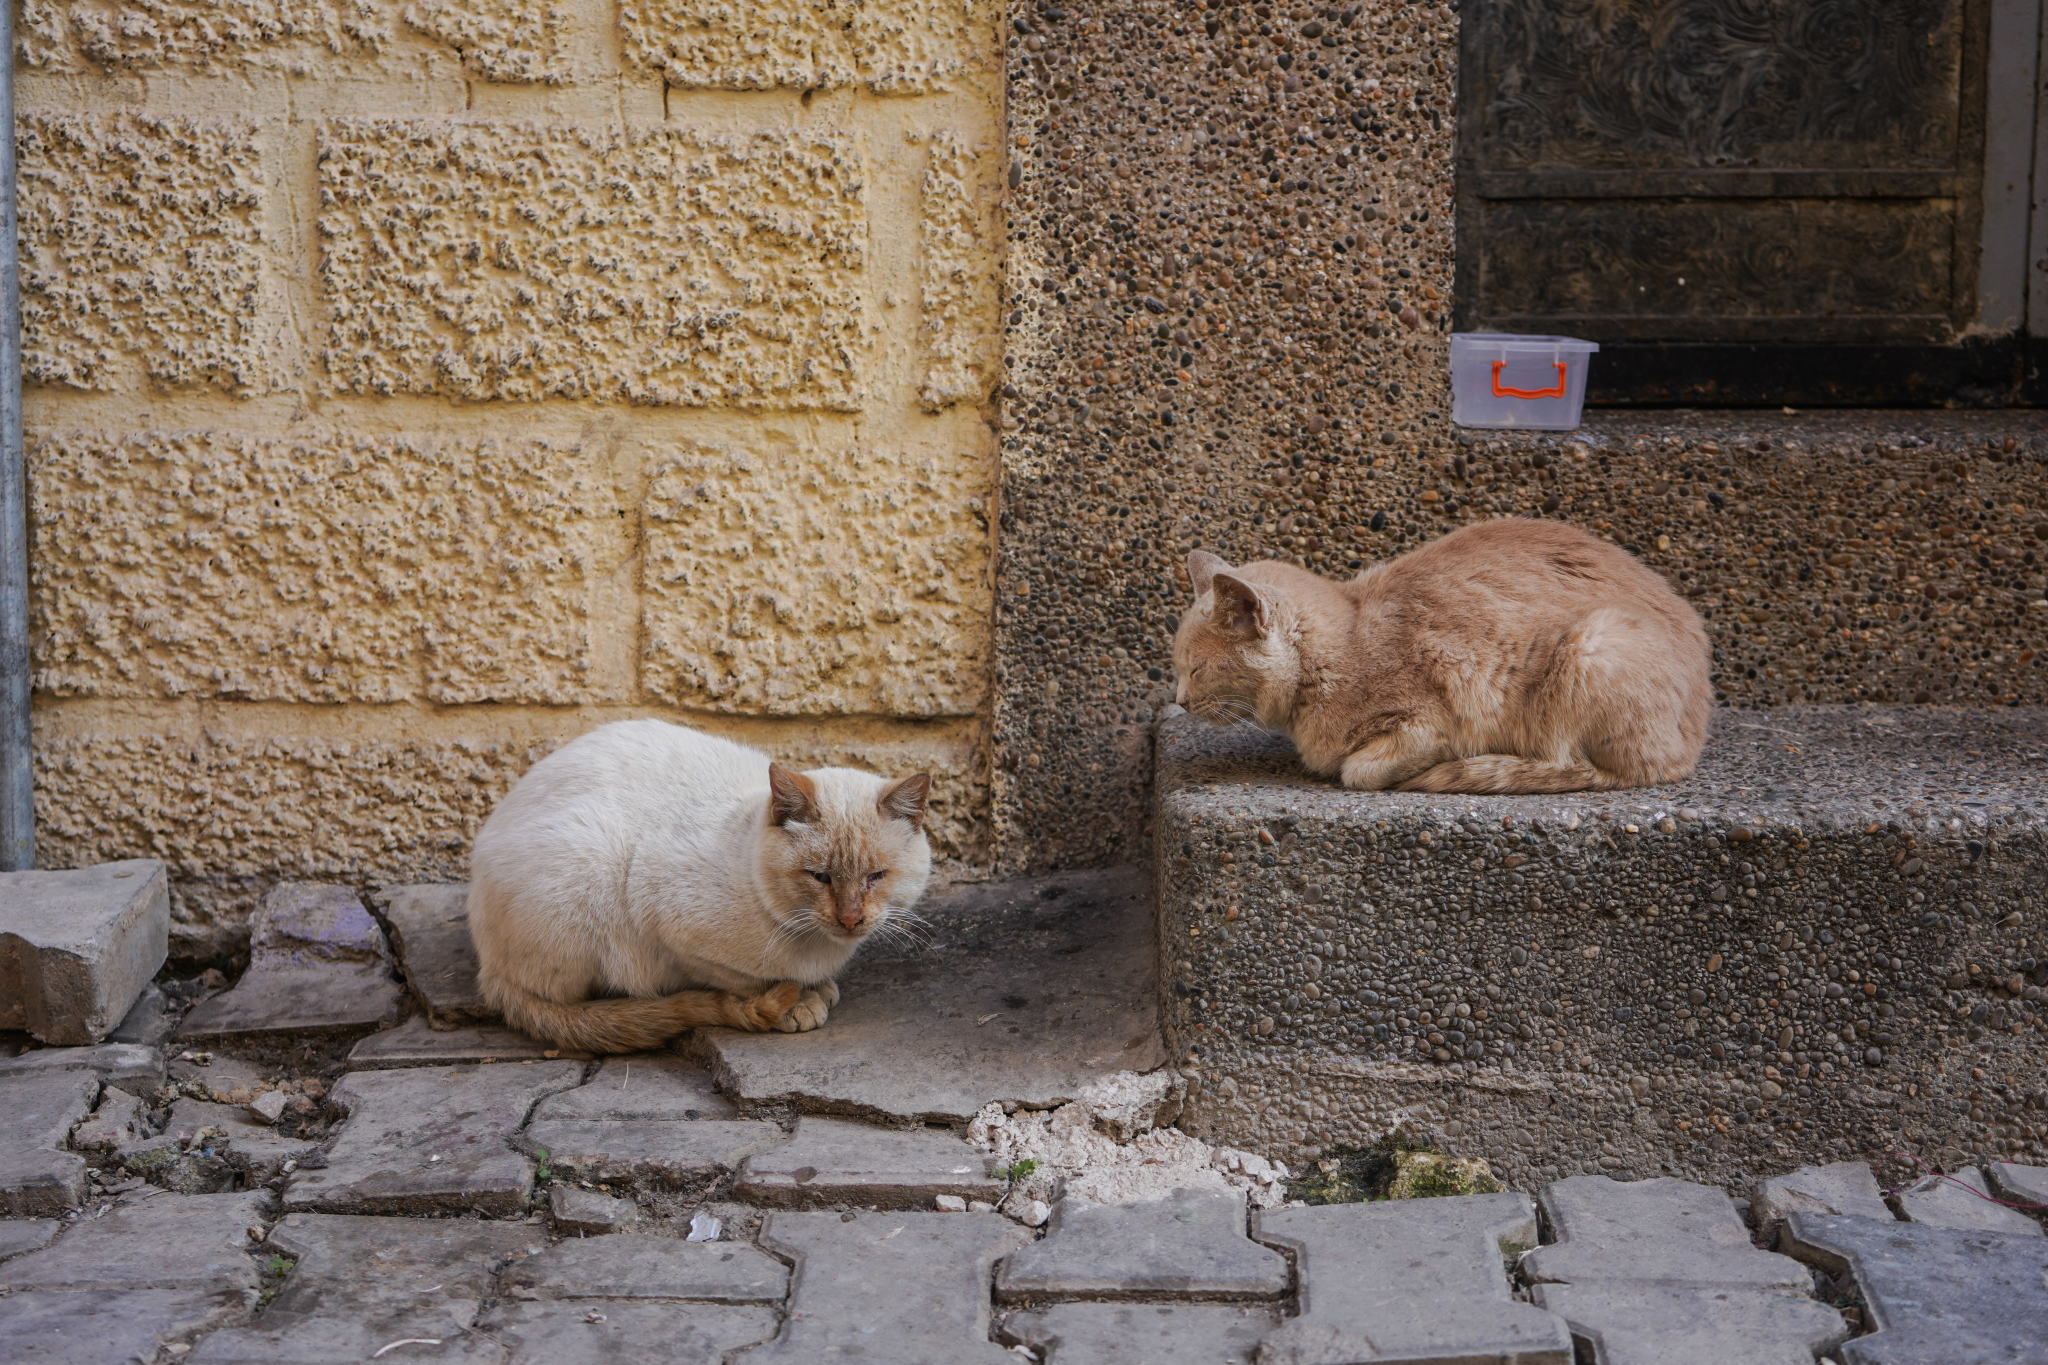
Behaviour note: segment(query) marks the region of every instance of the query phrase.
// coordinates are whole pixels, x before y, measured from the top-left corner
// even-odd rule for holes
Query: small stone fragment
[[[264,1123],[274,1124],[284,1112],[288,1103],[289,1097],[279,1090],[270,1090],[262,1093],[248,1103],[247,1109]]]
[[[553,1185],[548,1192],[549,1216],[557,1230],[567,1234],[598,1235],[628,1231],[637,1223],[638,1208],[629,1201],[567,1185]]]
[[[942,1212],[953,1212],[958,1213],[967,1211],[967,1200],[958,1196],[941,1194],[935,1197],[935,1207]]]
[[[72,1131],[70,1145],[74,1151],[113,1151],[141,1141],[150,1135],[144,1108],[139,1098],[117,1087],[109,1086],[102,1090],[97,1107],[91,1117]]]

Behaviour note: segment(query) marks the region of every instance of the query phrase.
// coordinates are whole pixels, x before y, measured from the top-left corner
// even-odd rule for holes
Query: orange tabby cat
[[[1179,700],[1191,713],[1219,723],[1252,722],[1291,738],[1308,769],[1356,789],[1528,794],[1677,782],[1692,772],[1704,742],[1712,696],[1709,644],[1698,616],[1662,577],[1612,545],[1556,521],[1500,517],[1463,528],[1340,584],[1270,560],[1238,569],[1199,549],[1187,561],[1196,601],[1182,617],[1174,645]]]

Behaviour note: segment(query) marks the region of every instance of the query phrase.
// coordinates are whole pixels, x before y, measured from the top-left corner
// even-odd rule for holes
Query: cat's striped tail
[[[484,992],[512,1028],[562,1049],[597,1054],[629,1053],[659,1048],[684,1030],[702,1026],[724,1026],[750,1031],[773,1031],[801,995],[801,986],[785,981],[750,999],[719,990],[689,990],[652,998],[625,997],[560,1003],[500,983]]]

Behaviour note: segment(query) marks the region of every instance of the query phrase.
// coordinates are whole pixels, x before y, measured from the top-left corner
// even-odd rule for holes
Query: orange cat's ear
[[[778,826],[794,823],[811,823],[817,820],[819,813],[816,801],[816,787],[812,780],[803,774],[788,769],[777,762],[771,762],[769,773],[771,792],[770,812],[771,822]]]
[[[1216,574],[1229,571],[1231,566],[1219,556],[1204,550],[1198,549],[1190,552],[1187,561],[1187,570],[1194,594],[1198,598],[1210,589],[1212,581]]]
[[[1214,600],[1211,617],[1212,624],[1219,630],[1255,638],[1263,636],[1269,628],[1272,605],[1259,587],[1227,573],[1217,572],[1211,581]]]
[[[878,808],[883,817],[907,820],[914,828],[921,828],[931,787],[931,775],[927,771],[892,783],[883,790],[878,799]]]

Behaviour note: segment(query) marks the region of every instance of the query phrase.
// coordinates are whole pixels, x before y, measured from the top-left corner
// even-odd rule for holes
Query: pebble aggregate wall
[[[40,861],[57,867],[148,853],[173,867],[174,953],[203,957],[232,947],[256,895],[279,876],[376,883],[462,877],[468,840],[498,795],[547,750],[605,720],[650,714],[701,724],[801,761],[936,771],[932,832],[943,858],[985,859],[995,451],[992,429],[1002,241],[997,15],[967,0],[737,10],[726,5],[364,0],[281,5],[29,4],[20,31],[25,339],[34,530]]]
[[[1338,577],[1481,515],[1562,516],[1633,549],[1695,596],[1719,652],[1721,693],[1733,705],[1866,700],[1980,703],[2048,701],[2048,612],[2038,611],[2048,542],[2048,440],[2034,414],[1593,413],[1576,437],[1460,432],[1450,425],[1445,336],[1453,277],[1450,201],[1455,104],[1456,15],[1437,4],[1177,5],[1131,0],[1081,7],[1031,0],[1008,15],[1011,210],[995,727],[997,860],[1017,870],[1141,858],[1150,760],[1145,727],[1164,700],[1172,629],[1186,600],[1179,564],[1197,543],[1233,561],[1284,557]]]

